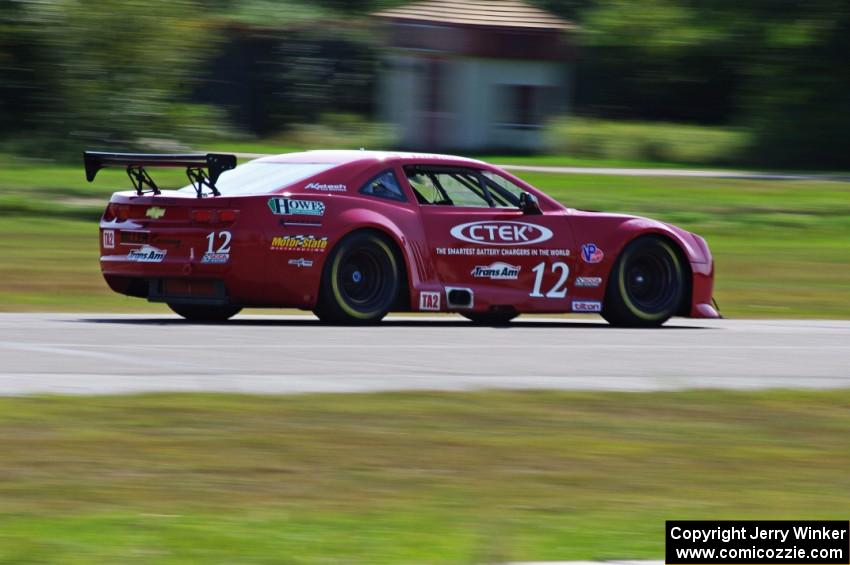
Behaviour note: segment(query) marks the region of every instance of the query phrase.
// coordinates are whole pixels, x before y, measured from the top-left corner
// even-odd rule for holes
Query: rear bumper
[[[126,260],[126,257],[112,255],[101,257],[101,267],[104,278],[112,291],[131,296],[145,298],[152,302],[162,302],[188,304],[222,305],[233,303],[227,282],[229,266],[198,264],[180,260],[151,264],[145,264]]]

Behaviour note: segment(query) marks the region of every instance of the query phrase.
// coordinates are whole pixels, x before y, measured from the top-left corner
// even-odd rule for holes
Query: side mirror
[[[523,192],[520,196],[519,207],[524,214],[535,215],[541,214],[541,211],[537,197],[527,192]]]

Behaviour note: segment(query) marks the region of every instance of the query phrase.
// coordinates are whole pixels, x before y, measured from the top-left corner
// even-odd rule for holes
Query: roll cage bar
[[[404,165],[405,175],[418,174],[428,177],[439,192],[443,202],[454,205],[453,201],[438,179],[437,174],[447,174],[478,196],[484,199],[491,208],[498,207],[493,197],[493,192],[504,204],[517,206],[521,204],[518,198],[483,175],[482,171],[474,168],[466,167],[419,165]],[[469,180],[468,175],[474,177],[479,182],[477,187]],[[421,197],[414,187],[414,194]]]

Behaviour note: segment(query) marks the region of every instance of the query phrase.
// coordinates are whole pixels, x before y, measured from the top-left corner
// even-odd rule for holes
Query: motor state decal
[[[420,300],[419,309],[423,311],[440,311],[441,295],[439,292],[424,292],[420,292]]]
[[[326,249],[328,245],[328,237],[317,238],[313,235],[295,235],[293,236],[280,236],[272,238],[271,246],[271,250],[280,251],[303,251],[319,253],[323,253]]]
[[[294,215],[317,216],[323,216],[326,208],[323,202],[315,200],[285,198],[282,197],[269,198],[268,205],[273,214],[278,215]]]
[[[151,246],[146,245],[138,249],[129,250],[127,257],[128,262],[129,261],[151,263],[160,263],[165,259],[167,252],[166,250],[162,250]]]
[[[601,262],[605,256],[603,252],[595,243],[587,243],[582,246],[582,258],[584,262],[593,264]]]
[[[474,278],[486,278],[492,280],[517,280],[521,267],[512,265],[502,262],[495,262],[486,266],[476,266],[471,273]]]
[[[602,311],[602,307],[601,302],[595,301],[572,301],[572,308],[573,312],[582,313],[597,313]]]
[[[492,246],[526,246],[533,245],[547,241],[553,237],[553,231],[543,226],[524,222],[510,221],[476,221],[455,226],[449,231],[455,239],[469,243]]]

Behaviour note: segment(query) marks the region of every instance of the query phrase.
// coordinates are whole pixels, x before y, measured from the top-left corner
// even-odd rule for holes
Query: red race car
[[[321,320],[337,323],[375,323],[392,311],[456,312],[478,323],[504,323],[522,313],[599,313],[612,324],[622,326],[659,326],[674,315],[703,318],[719,317],[712,303],[713,259],[703,238],[668,224],[639,217],[569,209],[510,173],[480,161],[444,155],[364,151],[312,151],[261,158],[237,167],[234,155],[158,155],[85,152],[85,169],[90,182],[103,167],[125,167],[136,190],[114,194],[100,222],[101,268],[107,283],[116,292],[167,304],[178,314],[192,321],[227,320],[245,307],[292,307],[313,311]],[[145,169],[160,166],[185,168],[191,184],[179,190],[161,191]]]

